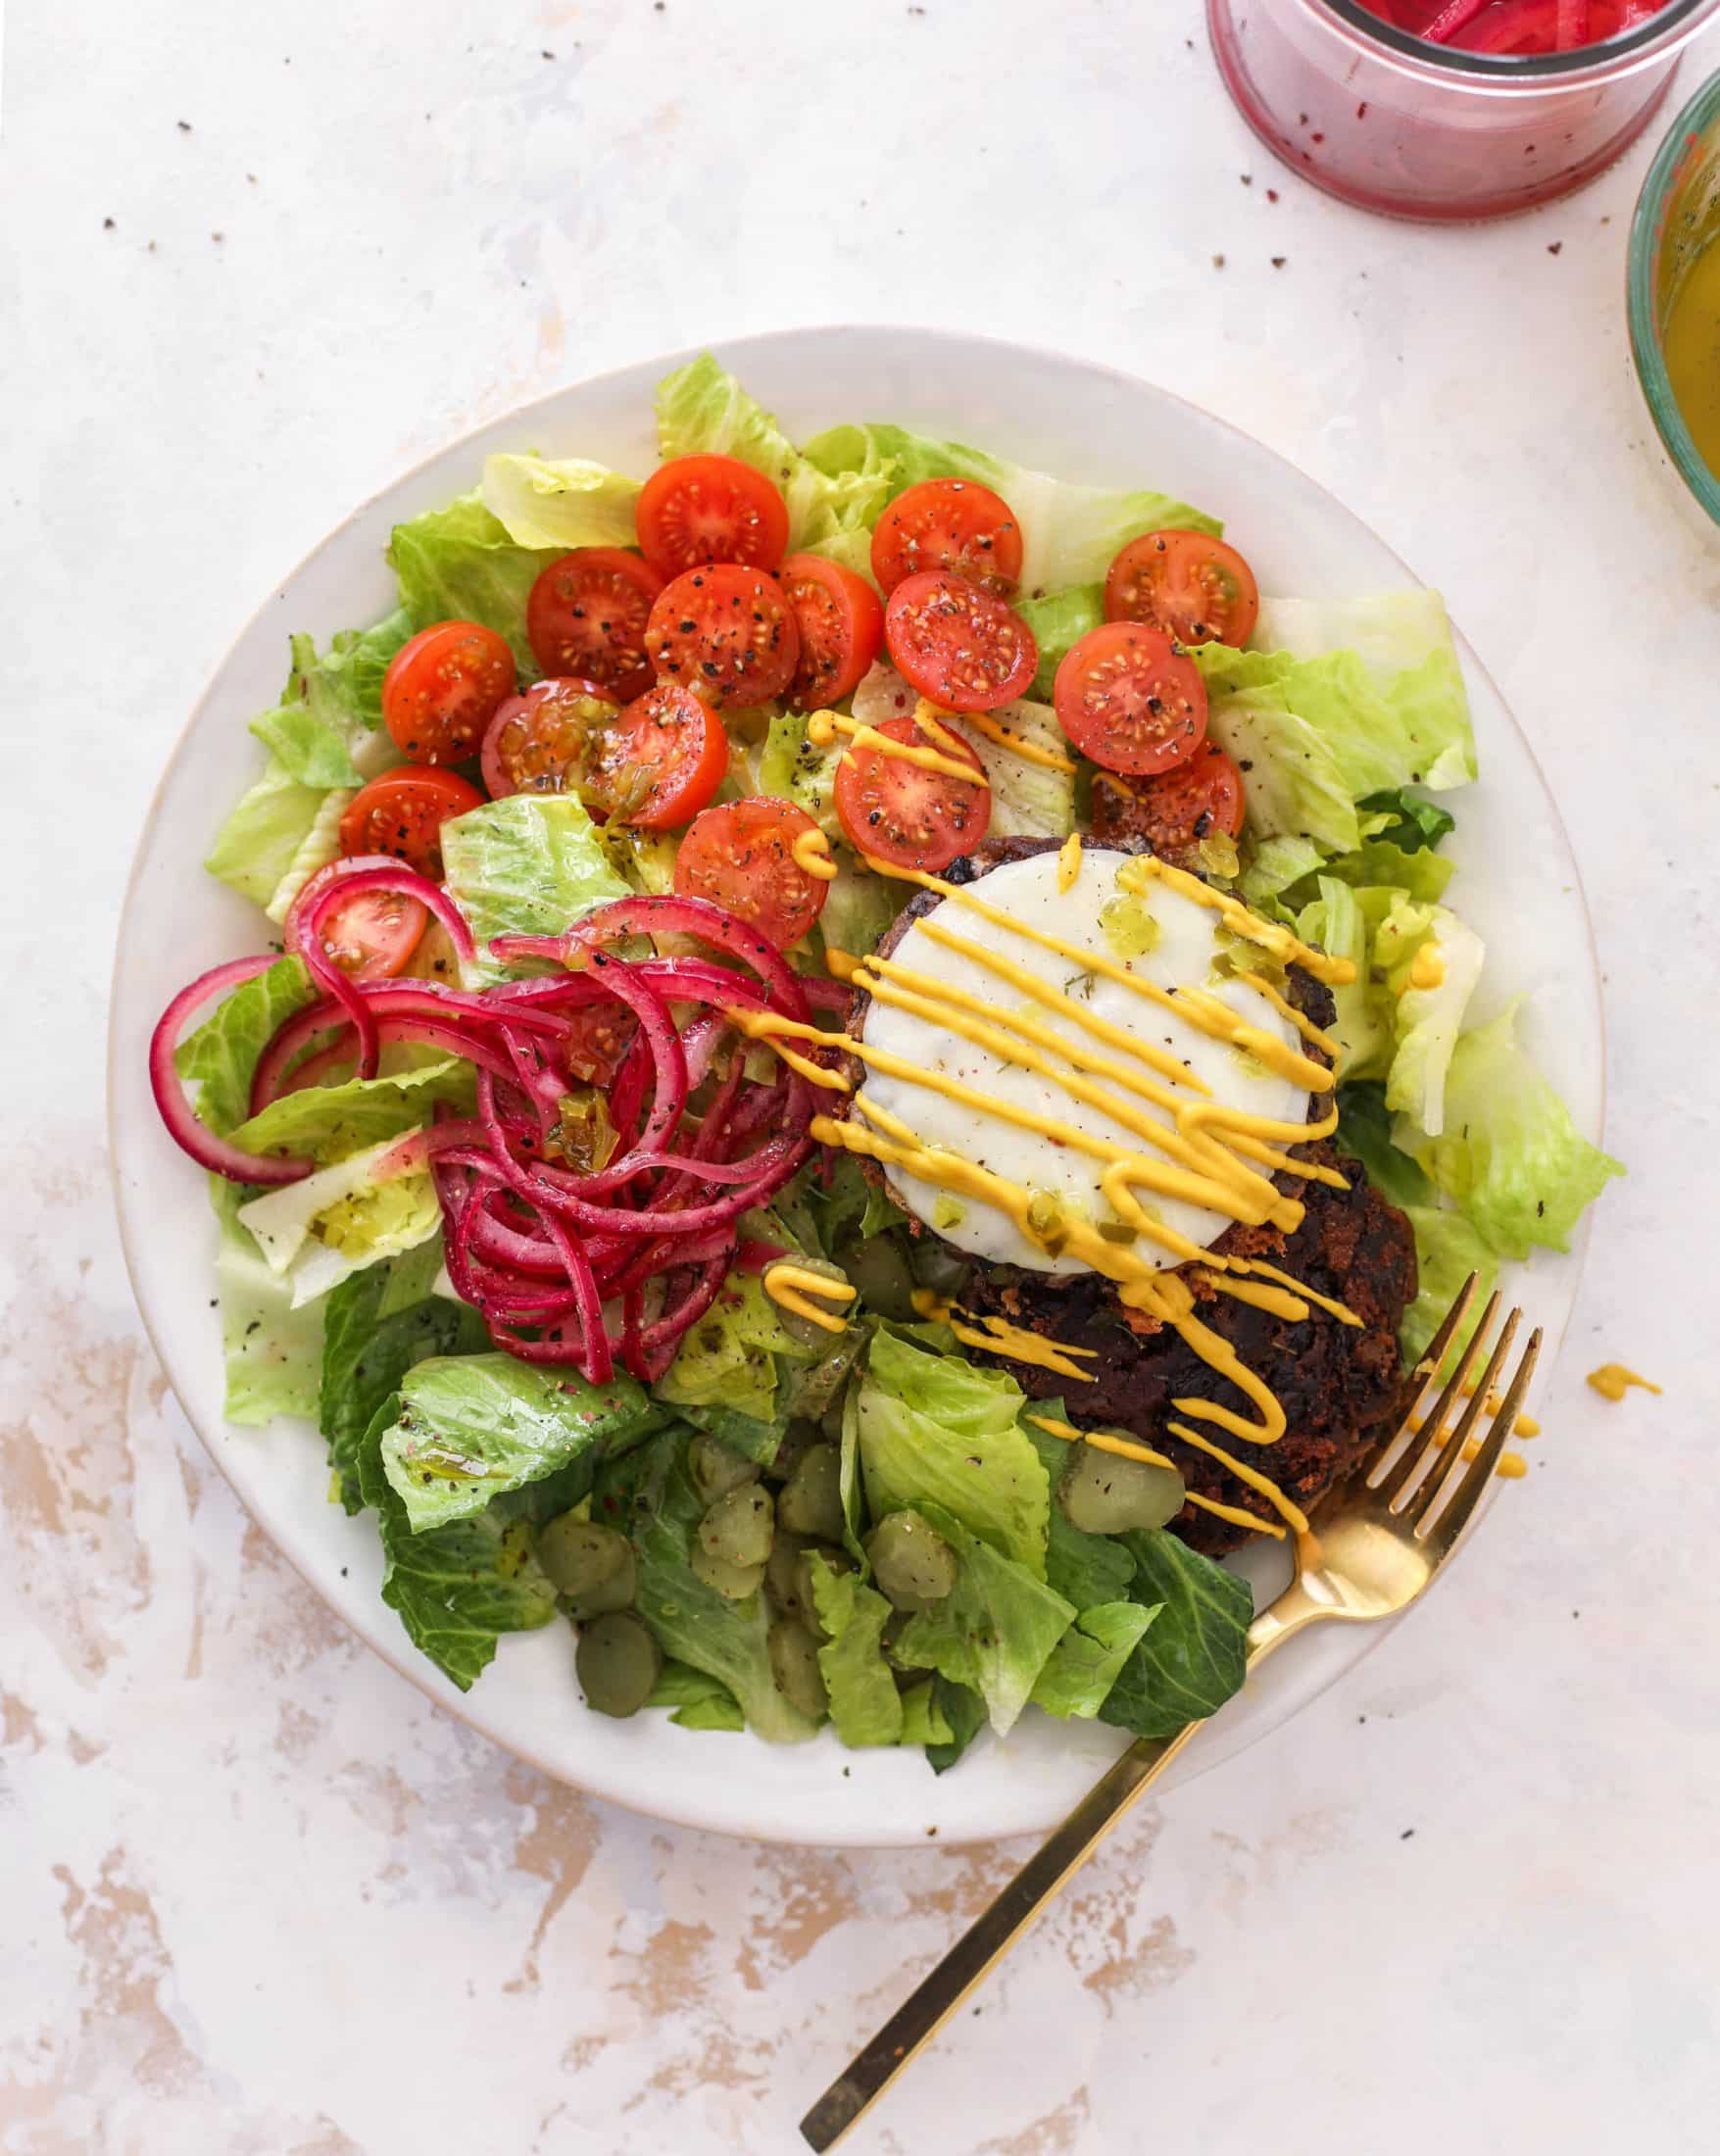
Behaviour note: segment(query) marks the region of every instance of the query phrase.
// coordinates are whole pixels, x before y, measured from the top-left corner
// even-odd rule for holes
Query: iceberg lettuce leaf
[[[482,1511],[496,1496],[556,1476],[559,1505],[565,1510],[584,1496],[600,1462],[635,1443],[658,1418],[642,1386],[619,1372],[601,1389],[568,1369],[542,1370],[502,1352],[433,1356],[408,1369],[401,1383],[397,1415],[378,1440],[381,1465],[416,1534]]]
[[[1397,1144],[1411,1154],[1497,1252],[1521,1260],[1537,1246],[1565,1251],[1582,1212],[1624,1165],[1582,1138],[1564,1103],[1514,1036],[1519,998],[1492,1022],[1459,1038],[1446,1077],[1443,1131],[1432,1134],[1411,1115],[1401,1116],[1394,1133]]]
[[[869,1510],[875,1520],[891,1510],[940,1505],[962,1523],[964,1529],[1042,1579],[1045,1575],[1051,1489],[1045,1466],[1017,1419],[1023,1396],[1012,1377],[974,1366],[960,1355],[938,1353],[884,1326],[876,1335],[857,1389],[859,1451]]]
[[[641,484],[585,459],[546,459],[531,455],[496,454],[485,459],[481,490],[482,503],[515,545],[530,550],[564,552],[591,546],[632,549],[636,546],[635,514]]]
[[[476,973],[480,979],[496,978],[505,970],[486,955],[489,940],[505,934],[560,935],[597,905],[628,895],[629,886],[614,867],[582,804],[575,796],[518,793],[474,808],[443,825],[441,836],[448,892],[467,920],[479,953]]]
[[[1188,1722],[1208,1716],[1241,1689],[1245,1673],[1248,1630],[1253,1609],[1249,1585],[1196,1551],[1166,1529],[1132,1532],[1123,1538],[1136,1566],[1132,1599],[1157,1612],[1124,1664],[1099,1711],[1102,1720],[1147,1738],[1173,1735]]]
[[[525,634],[525,606],[536,577],[561,550],[520,547],[475,492],[395,527],[386,557],[398,579],[401,603],[417,630],[447,619],[475,620],[495,630],[512,644],[522,684],[537,680],[540,672]]]
[[[1076,1614],[1074,1607],[1030,1571],[967,1531],[958,1519],[934,1502],[911,1507],[957,1551],[958,1585],[931,1612],[913,1615],[895,1638],[894,1655],[901,1666],[932,1669],[951,1683],[968,1687],[983,1697],[992,1729],[1005,1736],[1028,1702],[1042,1670]]]
[[[816,1656],[828,1694],[830,1718],[841,1740],[852,1748],[903,1741],[905,1707],[881,1648],[882,1634],[893,1612],[887,1599],[853,1573],[837,1573],[826,1561],[815,1557],[811,1566],[815,1612],[827,1639]]]

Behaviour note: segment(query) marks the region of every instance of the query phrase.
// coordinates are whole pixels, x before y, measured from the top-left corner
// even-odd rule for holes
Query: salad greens
[[[1164,1528],[1098,1534],[1073,1525],[1058,1494],[1069,1446],[1027,1415],[1064,1412],[962,1355],[945,1325],[910,1321],[923,1251],[879,1182],[847,1152],[814,1162],[739,1228],[755,1244],[864,1282],[850,1323],[834,1336],[791,1321],[749,1270],[733,1269],[653,1387],[618,1375],[604,1387],[502,1353],[447,1279],[433,1179],[405,1137],[474,1113],[473,1068],[437,1051],[388,1048],[378,1076],[300,1085],[251,1115],[252,1083],[265,1044],[317,995],[303,963],[287,956],[233,990],[176,1051],[203,1123],[250,1151],[309,1157],[314,1173],[262,1192],[212,1178],[229,1419],[254,1426],[287,1413],[315,1420],[326,1445],[332,1500],[372,1522],[385,1557],[383,1596],[416,1645],[463,1690],[489,1664],[504,1634],[546,1627],[571,1607],[565,1549],[612,1558],[663,1659],[648,1702],[683,1729],[802,1741],[826,1718],[847,1746],[918,1746],[941,1774],[988,1728],[1003,1737],[1029,1708],[1160,1737],[1214,1711],[1241,1687],[1252,1602],[1247,1585]],[[1265,599],[1250,648],[1199,647],[1212,736],[1243,771],[1248,819],[1238,853],[1211,872],[1356,970],[1336,994],[1340,1144],[1414,1228],[1421,1287],[1401,1326],[1405,1355],[1421,1352],[1462,1279],[1542,1247],[1560,1250],[1617,1164],[1585,1141],[1517,1038],[1515,1005],[1479,1027],[1470,1018],[1486,952],[1451,894],[1450,795],[1477,775],[1468,708],[1450,625],[1436,594]],[[339,822],[355,789],[398,760],[380,716],[383,673],[409,635],[449,618],[482,622],[509,642],[523,685],[537,679],[525,604],[543,568],[571,548],[633,546],[641,479],[585,459],[492,455],[473,491],[397,525],[388,553],[398,603],[384,620],[326,643],[296,635],[280,699],[252,722],[269,760],[215,837],[207,867],[279,924],[307,879],[340,853]],[[1057,662],[1105,614],[1103,577],[1121,545],[1161,526],[1218,533],[1210,515],[1149,487],[1074,485],[983,451],[883,422],[836,425],[801,446],[708,354],[661,383],[656,417],[663,457],[717,453],[765,472],[787,503],[791,546],[869,575],[872,526],[902,490],[928,476],[967,477],[1004,495],[1025,542],[1018,607],[1040,646],[1031,693],[995,714],[1011,735],[1063,757],[1069,747],[1050,703]],[[501,933],[558,934],[606,900],[671,889],[676,836],[595,825],[575,794],[519,792],[456,816],[441,831],[447,885],[479,949],[467,988],[506,976],[485,946]],[[815,971],[824,953],[872,951],[900,896],[849,849],[832,798],[845,744],[815,745],[804,713],[772,707],[732,743],[730,791],[787,799],[820,824],[837,868],[818,926],[793,961]],[[976,733],[996,835],[1060,839],[1083,824],[1090,776],[1029,761]],[[881,662],[852,692],[853,718],[876,726],[913,710],[914,692]],[[773,1525],[757,1565],[713,1546],[715,1494]],[[903,1572],[900,1552],[931,1552],[929,1574]]]

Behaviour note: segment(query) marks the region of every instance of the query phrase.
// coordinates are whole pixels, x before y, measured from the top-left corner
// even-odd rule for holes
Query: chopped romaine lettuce
[[[1462,1019],[1481,972],[1485,952],[1481,939],[1448,908],[1396,899],[1374,938],[1371,966],[1385,973],[1389,993],[1396,999],[1393,1020],[1395,1049],[1387,1078],[1387,1107],[1409,1114],[1424,1133],[1436,1137],[1444,1128],[1447,1075]]]
[[[1021,1389],[1006,1373],[980,1369],[959,1355],[938,1354],[887,1327],[879,1329],[858,1387],[858,1438],[868,1505],[874,1519],[895,1509],[940,1504],[975,1535],[1042,1580],[1045,1574],[1050,1499],[1048,1473],[1017,1418],[1022,1402]]]
[[[550,460],[531,455],[497,454],[485,459],[481,492],[483,504],[516,545],[530,550],[564,552],[585,547],[632,548],[636,545],[635,511],[641,484],[584,459]]]
[[[663,380],[656,391],[660,445],[663,459],[712,452],[733,457],[761,470],[778,486],[789,508],[791,549],[826,552],[833,537],[870,527],[891,492],[885,472],[824,468],[795,449],[773,419],[708,352]]]
[[[355,1272],[432,1239],[440,1231],[440,1210],[430,1176],[422,1170],[378,1178],[377,1169],[398,1141],[392,1136],[368,1149],[340,1157],[299,1181],[268,1191],[241,1203],[236,1217],[254,1238],[268,1267],[288,1284],[294,1308],[319,1298]]]
[[[393,1396],[410,1369],[430,1357],[479,1354],[489,1347],[487,1328],[476,1310],[429,1292],[416,1251],[405,1257],[359,1273],[335,1288],[325,1299],[318,1420],[327,1443],[335,1494],[349,1514],[364,1509],[357,1464],[361,1444],[379,1408]],[[439,1246],[433,1242],[421,1247],[424,1254],[439,1263]]]
[[[718,1680],[683,1662],[669,1660],[664,1663],[658,1682],[646,1704],[673,1709],[669,1717],[672,1724],[693,1731],[744,1732],[747,1720],[732,1693]]]
[[[788,1332],[759,1277],[733,1272],[708,1312],[690,1328],[657,1390],[659,1397],[674,1405],[693,1408],[721,1407],[768,1426],[777,1414],[778,1356],[810,1362],[814,1352]]]
[[[222,823],[202,865],[212,874],[260,906],[268,906],[309,838],[329,797],[324,789],[300,783],[279,760],[271,757],[261,777],[246,791]]]
[[[340,821],[355,796],[351,789],[338,788],[323,795],[311,824],[264,907],[269,918],[278,925],[283,924],[294,901],[313,876],[341,855]]]
[[[196,1107],[201,1120],[221,1137],[230,1135],[247,1117],[252,1077],[261,1052],[283,1022],[318,999],[307,969],[298,957],[284,957],[243,983],[222,1000],[206,1020],[180,1043],[174,1057],[179,1078],[197,1085]]]
[[[1446,1193],[1498,1252],[1521,1260],[1537,1246],[1564,1251],[1581,1214],[1609,1179],[1625,1172],[1623,1165],[1581,1138],[1562,1101],[1514,1038],[1519,998],[1492,1022],[1459,1038],[1446,1078],[1443,1132],[1430,1132],[1411,1115],[1402,1115],[1395,1127],[1396,1143],[1415,1156],[1439,1190]]]
[[[1455,817],[1440,804],[1426,801],[1407,789],[1400,787],[1365,797],[1357,805],[1363,816],[1364,837],[1379,839],[1407,855],[1438,847],[1455,827]],[[1362,880],[1393,881],[1390,877],[1370,877]]]
[[[856,1573],[838,1573],[826,1562],[815,1558],[811,1567],[816,1615],[827,1640],[816,1656],[828,1694],[830,1717],[839,1739],[852,1748],[903,1741],[904,1703],[880,1646],[883,1631],[893,1612],[884,1595],[863,1585]]]
[[[1101,1719],[1142,1737],[1171,1736],[1188,1722],[1209,1716],[1242,1688],[1253,1604],[1249,1585],[1195,1550],[1166,1529],[1132,1532],[1123,1538],[1136,1565],[1132,1599],[1157,1613],[1127,1659],[1099,1711]]]
[[[506,934],[560,935],[598,904],[627,896],[629,887],[612,865],[583,804],[572,794],[518,793],[470,810],[442,826],[441,838],[448,892],[467,920],[478,950],[477,977],[493,979],[500,970],[485,953],[490,939]]]
[[[324,1327],[321,1301],[295,1306],[290,1283],[271,1270],[237,1214],[245,1197],[244,1188],[213,1175],[209,1181],[220,1236],[215,1270],[221,1310],[225,1387],[223,1411],[227,1421],[248,1427],[266,1425],[280,1414],[314,1419],[318,1412]]]
[[[956,1588],[929,1612],[912,1616],[894,1640],[895,1658],[905,1667],[931,1669],[954,1684],[969,1686],[983,1696],[991,1726],[1001,1736],[1007,1734],[1026,1705],[1049,1658],[1077,1612],[1072,1605],[1027,1569],[967,1531],[958,1519],[936,1503],[924,1503],[911,1507],[957,1551],[958,1575]]]
[[[1131,1600],[1119,1600],[1086,1607],[1062,1636],[1035,1681],[1031,1702],[1056,1717],[1096,1719],[1118,1676],[1145,1632],[1161,1612],[1158,1605],[1148,1607]]]
[[[1073,484],[956,442],[917,435],[891,423],[831,428],[807,446],[806,456],[825,472],[867,476],[884,482],[886,500],[928,477],[953,476],[978,481],[1000,494],[1013,511],[1024,540],[1020,589],[1031,598],[1067,586],[1102,580],[1115,555],[1127,541],[1151,529],[1182,527],[1217,533],[1219,522],[1168,496],[1148,489],[1124,490]]]
[[[252,1152],[298,1154],[328,1165],[382,1140],[397,1138],[428,1121],[439,1103],[468,1116],[474,1109],[473,1066],[454,1057],[369,1079],[353,1078],[331,1086],[305,1087],[282,1095],[232,1132],[234,1142]]]
[[[926,1756],[935,1773],[942,1774],[956,1765],[987,1722],[986,1703],[977,1690],[966,1685],[952,1681],[940,1674],[933,1677],[933,1705],[949,1734],[926,1740]]]
[[[291,638],[292,670],[279,704],[252,722],[252,729],[297,781],[324,789],[357,786],[362,774],[354,756],[381,722],[381,684],[390,662],[413,632],[413,620],[401,608],[368,630],[337,632],[326,652],[319,654],[313,637],[299,633]]]
[[[1324,853],[1344,853],[1361,843],[1353,800],[1355,789],[1320,725],[1293,700],[1292,689],[1258,662],[1259,655],[1205,645],[1194,654],[1209,689],[1208,736],[1238,763],[1243,774],[1249,827],[1256,842],[1274,838],[1303,839]]]
[[[398,579],[401,602],[417,630],[449,619],[475,620],[495,630],[511,642],[522,683],[536,680],[540,673],[524,631],[526,602],[536,577],[562,550],[519,547],[475,492],[394,528],[387,559]]]
[[[391,1399],[379,1409],[359,1447],[359,1479],[364,1502],[377,1511],[385,1563],[381,1599],[398,1613],[411,1640],[464,1691],[492,1661],[501,1634],[541,1628],[557,1614],[556,1592],[533,1555],[531,1526],[493,1507],[421,1534],[413,1534],[405,1507],[384,1471],[380,1445],[399,1404]]]
[[[1406,1363],[1419,1357],[1442,1324],[1459,1291],[1472,1273],[1477,1276],[1477,1290],[1466,1317],[1452,1338],[1445,1366],[1449,1369],[1475,1330],[1499,1277],[1499,1259],[1489,1245],[1460,1212],[1434,1204],[1404,1204],[1402,1208],[1415,1236],[1419,1289],[1415,1300],[1405,1309],[1399,1332]]]
[[[1040,659],[1031,690],[1033,697],[1047,704],[1052,700],[1057,666],[1076,642],[1104,622],[1104,584],[1095,581],[1036,595],[1031,592],[1016,601],[1016,607],[1034,635]]]
[[[634,1444],[658,1417],[642,1386],[620,1372],[599,1389],[570,1369],[542,1369],[499,1352],[436,1357],[417,1363],[402,1378],[397,1415],[379,1439],[380,1461],[416,1534],[480,1512],[496,1496],[556,1476],[559,1504],[565,1510],[586,1494],[599,1463]]]

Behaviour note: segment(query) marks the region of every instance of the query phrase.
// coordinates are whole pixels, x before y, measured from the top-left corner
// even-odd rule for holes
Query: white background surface
[[[899,2156],[1304,2150],[1713,2146],[1719,1693],[1708,1649],[1717,1395],[1709,1297],[1717,1016],[1714,720],[1720,545],[1685,521],[1647,448],[1619,309],[1626,218],[1647,148],[1575,201],[1491,230],[1426,233],[1351,215],[1280,173],[1227,108],[1192,9],[927,0],[927,8],[713,0],[544,5],[125,9],[15,3],[7,30],[0,333],[5,595],[0,719],[15,806],[0,854],[7,971],[0,1172],[0,1498],[11,1547],[0,1578],[0,2148],[5,2154],[790,2151],[798,2112],[1023,1853],[777,1854],[646,1825],[557,1788],[459,1728],[343,1635],[249,1527],[162,1389],[120,1269],[102,1159],[101,1037],[116,911],[137,817],[191,700],[253,604],[344,509],[443,439],[561,381],[681,343],[819,318],[916,319],[1055,343],[1152,376],[1254,431],[1334,488],[1445,592],[1537,745],[1583,858],[1608,978],[1613,1141],[1634,1171],[1609,1193],[1535,1461],[1432,1610],[1284,1734],[1136,1821],[853,2146]],[[1662,1379],[1665,1399],[1600,1403],[1581,1374],[1614,1356]]]

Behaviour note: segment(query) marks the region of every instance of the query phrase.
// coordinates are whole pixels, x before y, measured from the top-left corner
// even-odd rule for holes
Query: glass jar
[[[1686,275],[1699,256],[1720,243],[1720,74],[1709,78],[1676,119],[1646,174],[1634,217],[1628,252],[1627,304],[1632,352],[1638,378],[1664,450],[1684,486],[1709,519],[1720,524],[1720,479],[1703,459],[1674,396],[1664,354],[1666,322]]]
[[[1666,93],[1684,46],[1720,0],[1679,0],[1608,43],[1540,56],[1495,56],[1431,45],[1387,24],[1352,0],[1207,0],[1208,27],[1220,71],[1243,116],[1275,153],[1311,182],[1362,208],[1424,220],[1477,220],[1526,209],[1573,189],[1610,165],[1648,123]]]

